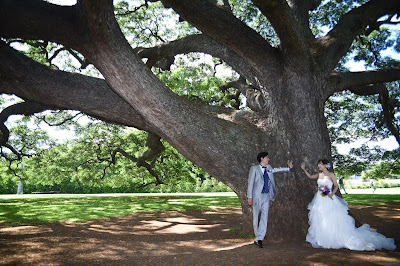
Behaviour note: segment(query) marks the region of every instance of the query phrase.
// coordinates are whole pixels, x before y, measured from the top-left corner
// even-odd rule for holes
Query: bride
[[[306,237],[306,241],[311,243],[313,247],[318,248],[333,248],[331,249],[347,248],[351,250],[360,250],[370,251],[383,248],[390,250],[396,249],[394,239],[385,237],[373,230],[367,223],[358,228],[355,227],[355,221],[348,213],[347,202],[341,198],[334,195],[338,189],[337,179],[334,174],[330,172],[331,166],[328,160],[323,159],[318,161],[318,168],[320,173],[312,175],[305,169],[305,163],[301,163],[301,167],[309,178],[317,180],[319,190],[315,195],[313,199],[308,205],[309,213],[309,222],[310,226]]]

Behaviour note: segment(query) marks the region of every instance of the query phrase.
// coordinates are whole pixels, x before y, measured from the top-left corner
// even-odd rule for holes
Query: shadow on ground
[[[296,265],[333,265],[400,265],[400,249],[393,251],[356,252],[343,249],[335,250],[315,249],[307,245],[299,245],[279,243],[268,243],[261,249],[252,244],[252,239],[240,238],[237,233],[228,233],[230,229],[239,227],[241,220],[241,211],[237,209],[221,209],[206,211],[178,211],[141,213],[124,217],[82,222],[51,223],[40,225],[14,225],[0,224],[0,264],[5,265],[150,265],[246,265],[250,264],[267,265],[281,264]],[[369,224],[381,233],[394,238],[398,247],[400,240],[400,203],[375,206],[361,205],[351,206],[351,212],[357,219]]]

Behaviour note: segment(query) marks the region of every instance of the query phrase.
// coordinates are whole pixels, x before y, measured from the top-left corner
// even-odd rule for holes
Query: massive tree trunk
[[[271,206],[267,239],[278,241],[303,241],[308,227],[307,214],[307,205],[315,192],[316,185],[305,176],[298,165],[303,161],[315,166],[318,159],[331,157],[329,136],[324,115],[324,102],[333,93],[353,85],[362,85],[374,83],[367,79],[355,82],[337,73],[332,78],[332,70],[351,44],[356,35],[365,27],[368,21],[376,19],[396,5],[396,1],[386,1],[384,8],[381,1],[376,1],[355,11],[355,18],[349,16],[324,38],[315,39],[307,26],[308,12],[315,1],[290,1],[291,7],[284,1],[253,1],[274,27],[281,41],[280,47],[273,47],[256,32],[236,18],[226,9],[209,1],[198,0],[162,1],[169,5],[187,21],[202,31],[205,35],[189,36],[168,45],[157,48],[157,56],[166,57],[173,54],[201,51],[223,59],[251,83],[252,87],[243,89],[250,110],[236,110],[192,102],[175,94],[158,79],[142,61],[141,57],[148,57],[150,61],[157,61],[144,51],[133,50],[121,32],[114,16],[112,2],[105,0],[83,0],[73,7],[60,7],[37,1],[6,1],[2,0],[0,25],[8,25],[0,29],[0,36],[7,38],[18,37],[49,40],[66,45],[82,53],[103,74],[104,80],[48,69],[19,54],[3,43],[0,46],[0,60],[5,63],[0,64],[0,92],[13,93],[24,99],[41,103],[51,108],[79,110],[106,121],[136,127],[158,135],[167,141],[187,158],[234,190],[240,199],[244,216],[244,231],[251,231],[251,210],[247,203],[247,185],[248,171],[251,165],[257,163],[256,155],[263,150],[270,153],[272,167],[284,167],[288,160],[293,160],[295,165],[291,172],[276,175],[277,199]],[[384,81],[398,80],[400,70],[394,69],[391,77],[385,76]],[[367,20],[359,25],[354,21]],[[353,26],[349,33],[349,25]],[[170,47],[175,47],[171,53]]]

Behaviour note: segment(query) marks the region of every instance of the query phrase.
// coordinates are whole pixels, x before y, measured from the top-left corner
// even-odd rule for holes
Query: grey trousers
[[[257,202],[253,202],[253,224],[254,232],[256,239],[255,238],[256,241],[260,240],[262,241],[266,235],[268,218],[269,205],[270,201],[268,192],[264,194],[260,194],[262,195],[258,198]]]

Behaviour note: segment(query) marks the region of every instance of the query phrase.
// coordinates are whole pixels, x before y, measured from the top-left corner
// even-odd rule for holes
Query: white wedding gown
[[[309,213],[309,222],[310,226],[307,233],[306,241],[311,243],[314,248],[330,248],[332,249],[347,248],[351,250],[360,250],[370,251],[378,249],[382,249],[394,250],[396,247],[392,238],[387,238],[381,234],[370,228],[369,224],[365,224],[358,228],[355,227],[355,221],[348,213],[347,202],[335,195],[331,198],[328,196],[323,196],[319,190],[308,205]],[[333,183],[328,179],[317,179],[318,187],[327,186],[331,192]]]

